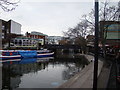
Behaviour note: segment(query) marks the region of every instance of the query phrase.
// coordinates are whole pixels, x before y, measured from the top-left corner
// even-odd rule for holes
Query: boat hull
[[[37,58],[48,57],[50,57],[54,55],[54,52],[50,53],[40,54],[37,54]]]
[[[54,55],[54,52],[50,53],[38,54],[36,56],[32,57],[27,57],[29,56],[25,57],[24,57],[20,55],[8,56],[0,56],[0,60],[4,60],[15,59],[28,58],[39,58],[46,57],[50,57]]]

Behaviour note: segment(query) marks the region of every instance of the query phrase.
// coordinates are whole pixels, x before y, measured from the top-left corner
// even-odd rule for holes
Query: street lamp
[[[99,5],[98,0],[95,0],[95,39],[94,48],[95,46],[94,55],[94,72],[93,76],[94,74],[93,79],[93,90],[97,90],[97,82],[98,68],[98,39],[99,25]]]

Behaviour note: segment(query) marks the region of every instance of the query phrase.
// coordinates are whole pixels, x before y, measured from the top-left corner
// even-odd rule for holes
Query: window
[[[11,43],[14,43],[14,40],[11,40]]]
[[[3,30],[5,30],[5,26],[3,24],[2,29]]]
[[[23,44],[22,43],[22,40],[19,40],[19,45]]]
[[[7,33],[9,33],[9,29],[7,29]]]
[[[15,44],[17,44],[17,40],[15,40]]]
[[[4,33],[2,33],[2,38],[4,38]]]

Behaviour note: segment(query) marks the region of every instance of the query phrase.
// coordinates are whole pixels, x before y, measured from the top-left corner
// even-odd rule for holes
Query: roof
[[[23,36],[21,37],[17,37],[14,39],[24,39],[35,40],[42,40],[40,39],[35,39]]]
[[[36,35],[47,36],[49,36],[40,32],[33,31],[29,34]]]

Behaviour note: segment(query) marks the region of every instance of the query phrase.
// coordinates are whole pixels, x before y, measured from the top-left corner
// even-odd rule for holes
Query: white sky
[[[20,4],[19,5],[14,11],[10,12],[1,12],[0,17],[1,19],[5,20],[9,20],[11,19],[21,24],[22,26],[22,33],[34,31],[37,31],[46,34],[50,36],[60,36],[62,35],[62,31],[67,31],[70,26],[71,28],[77,25],[78,22],[79,24],[80,19],[83,14],[85,14],[89,13],[92,8],[94,8],[94,0],[21,0]],[[115,0],[113,1],[117,1],[119,0]]]

